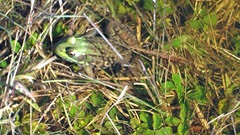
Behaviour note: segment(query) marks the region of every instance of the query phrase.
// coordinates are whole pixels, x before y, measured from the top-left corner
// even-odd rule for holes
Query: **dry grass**
[[[240,77],[240,24],[239,20],[240,12],[239,4],[235,1],[221,0],[217,2],[211,1],[194,1],[186,2],[182,0],[177,3],[171,1],[157,5],[156,14],[144,4],[144,1],[136,2],[119,1],[120,5],[114,4],[112,0],[88,2],[48,1],[35,1],[0,1],[0,46],[0,61],[6,61],[7,65],[1,64],[0,75],[0,133],[4,134],[9,132],[23,134],[95,134],[99,133],[108,134],[123,134],[172,133],[181,134],[185,132],[192,134],[236,134],[240,133],[239,122],[239,99]],[[138,68],[131,69],[139,72],[140,76],[129,77],[129,75],[119,73],[115,76],[109,75],[103,71],[99,71],[96,78],[92,78],[79,71],[78,66],[60,59],[53,54],[54,45],[63,37],[70,35],[81,35],[93,27],[85,17],[84,12],[97,26],[101,26],[104,19],[118,19],[131,28],[140,43],[136,46],[130,47],[142,61]],[[19,51],[14,52],[10,44],[20,44]],[[178,88],[174,75],[180,75],[180,83]],[[137,58],[130,64],[134,65],[139,62]],[[169,115],[176,120],[169,122]],[[186,129],[180,128],[181,123]],[[156,20],[152,17],[156,15]]]

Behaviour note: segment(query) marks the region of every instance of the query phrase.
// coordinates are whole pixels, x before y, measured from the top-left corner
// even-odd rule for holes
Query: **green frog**
[[[114,28],[118,28],[117,31],[113,30],[114,24],[115,23],[110,22],[107,27],[107,32],[109,39],[109,40],[117,50],[123,57],[125,61],[121,60],[117,55],[110,47],[102,37],[88,37],[84,36],[78,37],[72,36],[62,41],[55,47],[54,52],[57,55],[63,59],[72,63],[75,63],[81,65],[85,70],[85,71],[88,75],[93,77],[94,75],[92,68],[94,67],[97,69],[101,69],[108,68],[117,63],[121,65],[125,64],[127,64],[123,62],[129,62],[131,58],[132,54],[130,50],[126,48],[127,44],[126,46],[125,40],[121,40],[121,37],[118,36],[119,32],[119,30],[118,26]],[[123,35],[127,37],[129,36],[125,35]]]
[[[54,50],[55,54],[65,60],[70,62],[79,64],[83,66],[88,75],[94,76],[92,70],[94,66],[98,69],[103,69],[107,67],[110,67],[116,63],[121,66],[126,65],[130,65],[131,62],[131,67],[134,67],[134,76],[138,71],[141,66],[139,64],[132,56],[132,51],[136,51],[153,56],[159,57],[163,59],[170,60],[170,61],[184,64],[192,66],[195,68],[193,61],[183,58],[175,56],[171,54],[159,52],[154,50],[148,50],[140,48],[136,37],[128,27],[118,21],[109,21],[105,29],[105,33],[107,34],[108,39],[122,56],[124,60],[120,59],[119,57],[113,50],[106,42],[102,37],[97,37],[91,36],[93,37],[86,36],[76,37],[72,36],[61,42],[56,46]]]

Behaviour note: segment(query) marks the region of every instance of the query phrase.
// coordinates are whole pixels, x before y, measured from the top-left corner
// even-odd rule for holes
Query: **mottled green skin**
[[[86,41],[86,39],[82,37],[74,38],[76,37],[70,37],[64,42],[62,42],[57,45],[54,50],[54,53],[63,59],[70,62],[80,64],[88,64],[88,60],[89,61],[87,58],[81,61],[78,61],[76,57],[86,56],[94,52],[92,51],[94,50],[89,49],[90,43]],[[75,54],[71,55],[69,54],[72,53],[73,51],[73,54],[75,50],[76,53]]]
[[[129,31],[124,25],[114,22],[110,22],[107,27],[107,31],[109,39],[108,39],[121,55],[124,59],[124,60],[119,58],[118,56],[103,39],[102,37],[74,37],[74,36],[67,38],[67,40],[61,42],[56,46],[54,50],[55,54],[62,58],[63,59],[70,62],[75,63],[82,65],[85,69],[85,72],[87,70],[90,72],[89,68],[96,67],[94,68],[101,69],[107,68],[117,63],[118,63],[122,65],[128,64],[132,57],[132,52],[126,47],[130,44],[133,43],[135,44],[137,40],[136,39]]]
[[[56,55],[67,61],[78,64],[84,68],[84,70],[88,76],[93,77],[95,76],[93,70],[92,71],[93,66],[96,70],[106,69],[117,63],[121,63],[123,62],[119,58],[112,50],[106,42],[100,37],[69,37],[67,40],[60,43],[55,47],[54,51]],[[131,56],[126,48],[115,45],[115,46],[119,52],[123,55],[127,57]]]
[[[102,56],[101,51],[102,45],[95,43],[91,42],[84,37],[75,37],[73,36],[68,38],[64,41],[59,43],[55,48],[54,51],[54,53],[63,59],[70,62],[74,63],[79,64],[83,67],[85,71],[89,76],[94,77],[94,74],[92,70],[92,66],[97,64],[98,63],[104,64],[104,59],[98,59]]]

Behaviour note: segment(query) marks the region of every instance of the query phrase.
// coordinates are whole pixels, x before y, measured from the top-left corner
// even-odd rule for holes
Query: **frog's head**
[[[91,43],[86,40],[86,38],[82,37],[69,37],[66,41],[67,44],[69,44],[65,49],[66,54],[70,57],[76,60],[80,63],[85,63],[83,64],[93,61],[93,57],[91,56],[96,55],[96,49],[95,51]]]
[[[66,48],[66,54],[72,58],[75,59],[80,62],[83,61],[87,60],[86,59],[86,53],[84,51],[80,51],[77,49],[73,47],[70,47]]]
[[[99,50],[102,48],[88,41],[89,40],[84,37],[76,37],[72,36],[59,43],[55,49],[55,52],[57,55],[65,60],[73,63],[84,64],[84,65],[93,63],[93,61],[103,61],[102,59],[102,55],[101,55]]]
[[[60,43],[58,43],[54,50],[55,54],[56,54],[60,57],[67,61],[74,63],[85,63],[84,61],[84,57],[86,54],[86,49],[88,45],[88,44],[84,38],[76,38],[73,36],[68,38],[67,38],[64,40],[60,41]],[[77,58],[82,58],[78,60]]]

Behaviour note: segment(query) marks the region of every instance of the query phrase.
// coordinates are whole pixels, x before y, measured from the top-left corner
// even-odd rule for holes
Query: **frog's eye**
[[[104,67],[110,67],[112,65],[107,61],[104,62]]]
[[[72,57],[76,55],[76,51],[72,48],[66,48],[66,51],[67,55],[71,56]]]
[[[68,53],[68,55],[73,56],[75,56],[75,51],[72,51]]]

